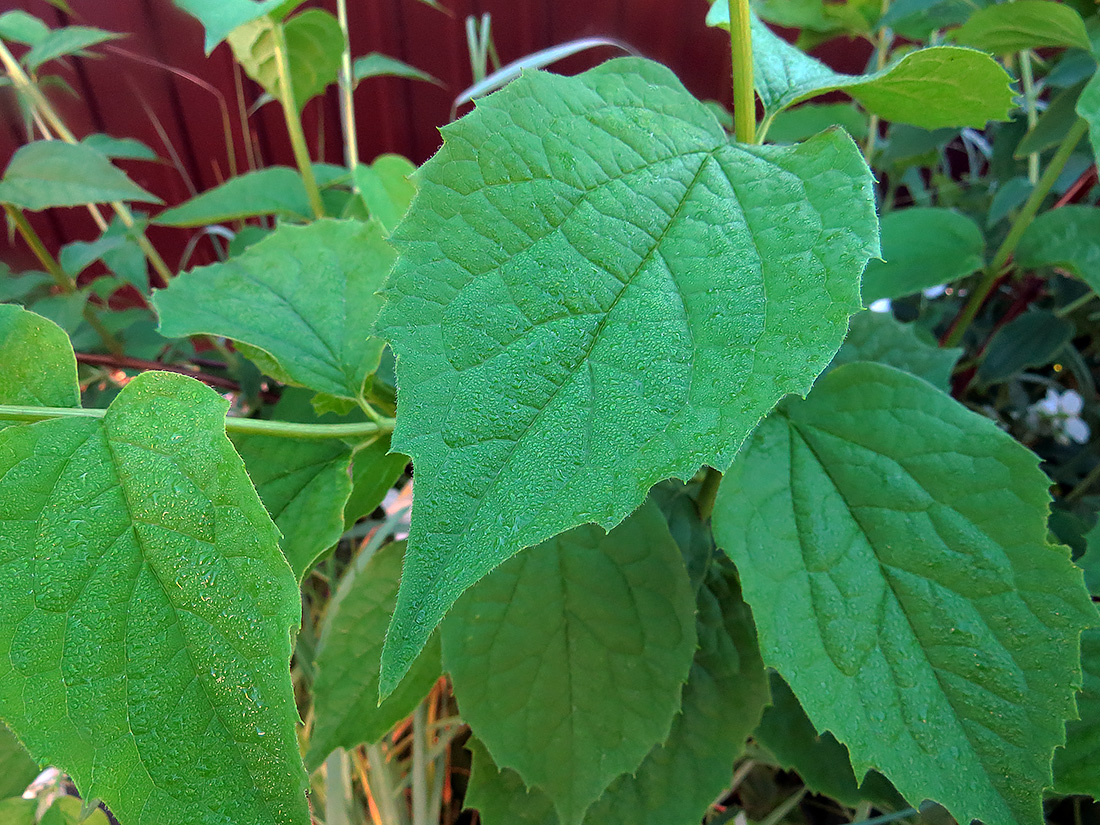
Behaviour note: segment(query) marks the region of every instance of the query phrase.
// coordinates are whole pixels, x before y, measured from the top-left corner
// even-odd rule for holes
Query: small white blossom
[[[941,296],[945,293],[947,288],[946,284],[940,284],[923,290],[922,293],[926,299],[932,300]]]
[[[882,298],[871,303],[868,307],[870,311],[878,313],[885,313],[890,312],[892,307],[890,299]]]
[[[1053,388],[1047,390],[1046,396],[1028,408],[1027,419],[1029,425],[1036,430],[1047,430],[1059,443],[1066,444],[1071,443],[1084,444],[1089,440],[1091,433],[1089,425],[1080,417],[1085,405],[1080,394],[1073,390],[1067,390],[1060,393]]]

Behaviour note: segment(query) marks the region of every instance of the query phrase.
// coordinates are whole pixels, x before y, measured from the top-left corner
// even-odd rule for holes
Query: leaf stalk
[[[732,65],[732,76],[734,104],[735,137],[738,142],[752,144],[756,142],[756,109],[753,70],[753,59],[751,33],[751,22],[749,0],[728,0]]]
[[[279,81],[278,86],[278,96],[283,112],[293,153],[312,209],[316,218],[325,217],[324,207],[312,168],[312,164],[300,116],[294,96],[289,67],[288,51],[283,24],[272,22],[272,28],[275,44],[276,63]]]

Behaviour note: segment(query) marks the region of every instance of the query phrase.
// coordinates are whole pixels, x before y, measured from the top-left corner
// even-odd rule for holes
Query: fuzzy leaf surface
[[[1091,45],[1085,24],[1079,13],[1071,6],[1049,0],[1015,0],[1011,4],[991,5],[974,12],[966,22],[951,34],[956,43],[1001,55],[1032,49],[1058,47],[1071,47],[1089,50]]]
[[[853,142],[841,132],[826,133],[796,147],[744,146],[730,143],[711,110],[688,94],[667,68],[626,57],[571,78],[533,71],[480,102],[474,112],[444,129],[445,145],[417,174],[419,194],[392,239],[399,253],[378,327],[396,352],[399,413],[393,447],[412,457],[419,478],[405,574],[383,657],[383,692],[397,680],[456,597],[513,553],[590,521],[610,529],[640,504],[652,484],[669,477],[690,478],[703,463],[723,469],[761,416],[788,392],[804,393],[835,352],[858,301],[858,275],[878,246],[869,172]]]
[[[1100,208],[1085,205],[1071,204],[1042,213],[1026,229],[1016,249],[1015,260],[1019,267],[1028,269],[1057,266],[1066,268],[1086,282],[1096,292],[1100,292]]]
[[[302,219],[311,215],[312,211],[299,172],[288,167],[274,166],[233,177],[225,182],[157,215],[153,222],[162,225],[185,227],[194,227],[244,219],[250,217],[272,215]]]
[[[301,607],[295,579],[277,547],[277,533],[224,432],[225,400],[191,378],[150,371],[124,387],[102,419],[68,418],[6,428],[0,435],[0,714],[36,758],[70,774],[85,798],[100,797],[121,820],[132,825],[183,825],[197,821],[307,825],[309,818],[295,728],[297,718],[289,672],[291,630],[299,624]]]
[[[765,662],[781,672],[818,730],[829,730],[848,747],[857,777],[873,766],[887,776],[912,805],[927,797],[944,804],[960,822],[1032,823],[1039,820],[1053,749],[1064,741],[1064,720],[1074,715],[1073,695],[1080,682],[1079,633],[1097,619],[1081,577],[1063,548],[1047,545],[1048,481],[1038,468],[1038,459],[988,419],[971,412],[920,379],[882,365],[862,363],[838,368],[820,380],[807,400],[791,402],[764,421],[721,483],[714,518],[716,537],[741,570],[746,599],[753,608]]]
[[[548,794],[564,825],[575,825],[616,776],[636,770],[653,746],[667,739],[691,665],[697,639],[694,623],[695,598],[679,551],[657,506],[649,502],[608,534],[592,524],[576,528],[508,560],[461,599],[443,626],[443,663],[451,674],[461,713],[498,765],[514,769],[527,784]]]
[[[862,281],[862,295],[864,303],[869,304],[881,298],[896,298],[913,294],[927,288],[948,283],[971,274],[983,266],[985,245],[982,231],[972,219],[950,209],[934,207],[916,207],[888,212],[880,223],[882,259],[869,262]]]
[[[69,144],[59,140],[43,140],[25,144],[14,153],[0,181],[0,202],[33,211],[54,207],[72,206],[117,201],[138,201],[161,203],[160,199],[142,189],[98,151],[82,144]]]
[[[886,120],[931,129],[968,126],[983,128],[989,120],[1006,120],[1013,103],[1009,75],[988,55],[972,49],[940,46],[912,51],[882,70],[864,75],[849,75],[838,73],[773,33],[769,27],[753,15],[752,27],[754,83],[768,119],[784,109],[804,100],[838,90],[850,95],[868,110]],[[728,0],[715,0],[707,17],[708,25],[729,28]]]
[[[384,546],[364,564],[357,560],[344,575],[326,615],[316,661],[317,676],[313,686],[315,721],[306,762],[311,770],[316,769],[335,748],[377,743],[397,723],[412,713],[441,674],[441,659],[438,633],[434,635],[396,691],[379,704],[378,689],[382,643],[397,595],[405,546],[403,542]]]
[[[290,380],[315,390],[344,398],[357,398],[367,377],[378,365],[383,343],[370,335],[382,299],[376,295],[394,258],[376,222],[323,220],[301,227],[284,225],[234,258],[182,274],[169,287],[154,294],[153,302],[160,317],[160,332],[167,337],[182,337],[203,333],[224,336],[265,351]]]
[[[0,375],[0,404],[19,406],[75,407],[80,405],[80,399],[75,356],[69,338],[60,327],[39,315],[12,304],[2,304],[0,308],[0,350],[4,355],[4,363]]]
[[[879,362],[913,374],[944,390],[948,389],[951,374],[963,350],[958,348],[940,348],[932,337],[914,324],[900,322],[888,313],[864,312],[852,317],[848,335],[833,361],[831,367],[859,361]]]

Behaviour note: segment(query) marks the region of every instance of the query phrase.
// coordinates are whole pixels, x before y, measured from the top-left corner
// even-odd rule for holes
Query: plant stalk
[[[365,422],[342,424],[313,424],[234,417],[226,417],[225,424],[227,432],[242,434],[255,434],[275,437],[309,439],[352,439],[373,437],[381,433],[392,431],[395,422],[391,419],[384,419],[381,423]],[[0,405],[0,420],[7,421],[35,422],[59,418],[103,418],[108,410],[87,408],[32,407]]]
[[[1031,193],[984,273],[981,281],[970,295],[966,304],[941,344],[946,347],[953,347],[959,343],[1004,270],[1024,233],[1037,214],[1045,198],[1063,170],[1077,144],[1087,134],[1088,126],[1084,119],[1079,118],[1063,139]]]
[[[875,60],[876,70],[880,71],[885,68],[889,51],[893,41],[893,33],[886,27],[880,25],[875,44]],[[868,123],[868,133],[864,148],[864,155],[869,163],[876,147],[881,118],[876,114],[871,114]],[[880,11],[880,19],[886,15],[889,9],[890,0],[882,0]]]
[[[753,59],[751,35],[751,22],[749,0],[727,0],[730,22],[730,30],[734,107],[735,137],[738,142],[752,144],[756,142],[756,109],[753,70]]]
[[[427,734],[427,704],[426,699],[418,705],[412,716],[412,741],[413,747],[410,777],[412,804],[412,825],[430,825],[428,814],[428,784],[427,769],[428,757]]]
[[[316,218],[324,217],[324,207],[312,168],[312,163],[292,87],[284,29],[281,23],[272,23],[276,47],[276,62],[279,81],[278,96],[283,112],[293,153],[312,209]]]
[[[354,88],[353,84],[349,29],[347,15],[347,0],[337,0],[337,16],[345,41],[341,61],[341,69],[338,80],[339,92],[341,105],[340,110],[345,143],[345,162],[352,175],[352,186],[357,189],[354,174],[359,162],[353,95]]]
[[[708,466],[697,500],[697,507],[699,515],[701,521],[705,522],[710,519],[713,511],[719,486],[723,476],[721,472]]]
[[[371,792],[377,806],[381,820],[386,825],[405,825],[408,818],[404,810],[396,804],[396,792],[385,756],[380,746],[376,744],[366,748],[367,756],[367,771]]]
[[[1019,53],[1019,60],[1022,89],[1028,126],[1030,130],[1034,129],[1038,119],[1031,55],[1030,51],[1024,50]],[[1033,186],[1038,182],[1040,157],[1036,151],[1028,155],[1028,179]]]
[[[325,825],[354,825],[352,815],[354,801],[351,784],[350,763],[347,753],[341,748],[336,748],[324,761],[325,777]]]

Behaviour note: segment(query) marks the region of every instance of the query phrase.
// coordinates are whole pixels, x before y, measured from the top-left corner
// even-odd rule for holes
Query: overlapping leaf
[[[437,634],[421,654],[397,690],[379,705],[377,696],[382,642],[396,599],[404,550],[403,542],[383,547],[364,564],[357,562],[346,572],[327,611],[316,662],[317,676],[313,686],[315,722],[306,759],[307,765],[314,770],[337,747],[352,748],[362,743],[375,744],[397,723],[409,715],[428,692],[441,673],[440,650]]]
[[[947,390],[952,371],[963,351],[958,348],[940,348],[926,331],[921,330],[914,324],[900,323],[891,314],[867,312],[852,317],[848,335],[830,367],[858,361],[868,361],[882,363],[916,375],[941,389]]]
[[[377,367],[384,342],[370,335],[382,299],[376,295],[394,258],[376,222],[322,220],[303,227],[285,225],[229,261],[195,269],[176,278],[167,289],[155,293],[153,301],[160,317],[160,332],[170,338],[206,333],[224,336],[260,349],[268,355],[283,378],[340,398],[358,399],[367,376]]]
[[[787,392],[804,392],[839,347],[850,314],[858,304],[858,274],[878,246],[868,169],[847,135],[833,131],[793,148],[732,145],[708,108],[690,96],[666,69],[646,61],[620,58],[572,79],[532,72],[479,103],[475,112],[444,130],[445,147],[418,172],[419,195],[392,239],[400,251],[378,327],[396,352],[400,410],[393,447],[413,457],[418,486],[406,570],[384,656],[383,690],[394,684],[458,594],[517,551],[586,521],[611,528],[640,503],[653,483],[672,476],[688,478],[704,463],[724,468],[757,420]]]
[[[961,126],[984,127],[989,120],[1006,120],[1013,103],[1008,74],[988,54],[959,47],[934,47],[910,52],[891,65],[877,72],[856,76],[838,73],[777,36],[754,16],[752,28],[754,81],[767,118],[796,103],[828,92],[840,90],[852,96],[868,110],[890,121],[910,124],[928,129]],[[715,0],[707,17],[708,25],[729,27],[728,0]]]
[[[953,32],[952,36],[957,43],[997,54],[1004,54],[1046,47],[1074,47],[1088,50],[1092,47],[1084,22],[1076,10],[1068,5],[1050,0],[1015,0],[1011,3],[992,5],[976,10],[965,23]]]
[[[225,400],[193,379],[169,373],[145,373],[126,386],[102,418],[69,418],[7,428],[0,433],[0,648],[0,713],[37,759],[56,765],[72,776],[85,798],[100,797],[122,821],[133,825],[195,822],[197,817],[223,822],[309,823],[304,778],[295,732],[296,712],[288,669],[291,631],[301,619],[296,581],[277,548],[277,535],[224,431]]]
[[[794,690],[817,729],[830,731],[849,748],[857,777],[872,766],[882,771],[912,804],[928,796],[945,805],[958,820],[1030,824],[1039,820],[1053,749],[1064,740],[1064,720],[1074,715],[1073,693],[1080,682],[1079,632],[1096,621],[1096,612],[1064,549],[1047,545],[1048,481],[1038,469],[1038,459],[987,419],[969,411],[919,379],[885,366],[863,363],[838,368],[821,380],[806,400],[791,402],[764,421],[722,482],[713,519],[717,540],[738,564],[747,601],[752,605],[765,662],[777,668]]]
[[[1095,798],[1100,796],[1100,629],[1093,628],[1084,632],[1081,641],[1081,657],[1083,673],[1083,687],[1077,698],[1077,707],[1080,718],[1066,724],[1066,746],[1056,750],[1053,765],[1054,791],[1064,794],[1085,794]]]
[[[407,211],[417,189],[411,179],[416,167],[405,157],[393,154],[378,156],[371,164],[359,164],[354,173],[356,186],[371,215],[379,220],[387,232],[391,231]]]
[[[205,31],[205,50],[208,54],[235,29],[242,25],[256,20],[276,10],[286,0],[173,0],[175,5],[192,15],[203,24]]]
[[[102,154],[89,146],[42,140],[29,143],[19,148],[11,158],[0,182],[0,202],[35,211],[53,207],[117,201],[140,201],[160,203],[160,199],[138,186]]]
[[[592,524],[569,531],[508,561],[461,599],[443,627],[443,662],[452,677],[462,715],[499,765],[515,769],[528,785],[542,789],[550,798],[564,825],[575,825],[616,776],[636,770],[653,746],[667,739],[696,646],[693,593],[679,552],[656,505],[648,503],[608,534]]]
[[[39,767],[7,727],[0,723],[0,800],[21,795],[39,773]]]
[[[299,172],[288,167],[274,166],[234,177],[222,184],[202,193],[175,207],[163,211],[154,219],[155,223],[171,226],[194,227],[264,215],[303,219],[313,214]]]
[[[80,405],[75,356],[67,335],[61,328],[41,316],[17,306],[5,304],[0,306],[0,350],[4,355],[4,367],[0,374],[0,404],[19,406],[74,407]]]
[[[1016,250],[1015,261],[1020,268],[1060,266],[1068,269],[1081,278],[1096,292],[1100,292],[1100,208],[1084,205],[1068,205],[1044,213],[1036,218],[1025,231]]]

